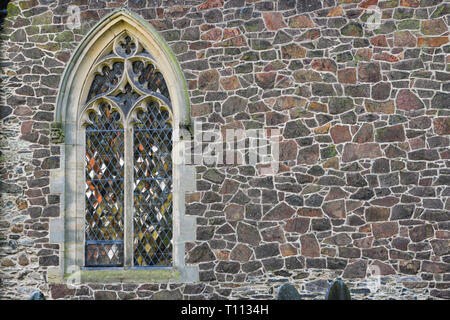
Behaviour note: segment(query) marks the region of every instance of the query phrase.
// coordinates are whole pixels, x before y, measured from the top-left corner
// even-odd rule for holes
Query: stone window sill
[[[139,282],[139,283],[146,282],[158,283],[159,282],[177,281],[181,280],[180,272],[174,268],[131,268],[127,269],[121,268],[84,268],[71,274],[65,274],[65,280],[69,282],[78,282],[85,283],[90,282],[113,283],[124,282],[128,283]]]

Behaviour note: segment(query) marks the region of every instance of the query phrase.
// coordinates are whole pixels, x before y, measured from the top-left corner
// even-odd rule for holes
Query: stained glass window
[[[145,111],[138,112],[139,123],[134,126],[134,193],[133,197],[135,210],[134,219],[134,263],[141,266],[158,265],[166,266],[171,265],[172,257],[172,165],[171,157],[172,145],[172,129],[169,112],[161,110],[157,102],[149,102]]]
[[[86,128],[86,156],[85,167],[86,191],[85,195],[86,209],[86,249],[85,253],[87,266],[123,266],[123,230],[124,223],[123,219],[124,179],[124,131],[119,121],[120,117],[119,113],[112,111],[110,105],[102,104],[96,112],[90,112],[89,119],[93,123]]]
[[[123,32],[114,42],[110,50],[98,60],[92,69],[92,81],[86,97],[85,113],[87,114],[85,129],[86,158],[85,163],[85,266],[90,267],[126,266],[133,267],[172,266],[172,242],[173,234],[172,211],[172,114],[169,92],[163,76],[153,58],[137,40]]]

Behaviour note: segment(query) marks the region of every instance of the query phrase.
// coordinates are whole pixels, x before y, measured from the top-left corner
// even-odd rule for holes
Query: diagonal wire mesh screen
[[[123,266],[123,220],[124,210],[123,206],[124,194],[124,130],[119,122],[120,114],[111,110],[110,106],[104,103],[99,107],[97,112],[90,112],[89,117],[91,124],[86,129],[85,179],[86,183],[85,190],[85,235],[86,239],[85,256],[86,266]]]
[[[134,126],[134,184],[133,188],[134,210],[134,232],[133,236],[134,252],[134,266],[172,266],[172,160],[171,156],[172,148],[172,129],[169,112],[161,109],[157,102],[148,102],[146,111],[139,111],[137,116],[140,122]]]

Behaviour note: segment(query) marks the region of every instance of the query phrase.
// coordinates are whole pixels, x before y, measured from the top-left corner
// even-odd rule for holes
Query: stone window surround
[[[193,166],[184,165],[180,156],[184,146],[182,131],[190,122],[189,98],[186,87],[186,81],[175,57],[168,46],[149,23],[134,13],[122,8],[115,11],[105,17],[89,32],[78,46],[67,65],[60,84],[56,108],[56,121],[61,124],[65,135],[65,140],[61,148],[61,168],[52,170],[50,182],[51,192],[61,194],[61,217],[50,220],[50,243],[60,243],[60,267],[48,267],[47,278],[49,283],[58,283],[74,281],[89,282],[197,282],[199,277],[198,266],[189,266],[185,264],[185,242],[194,241],[196,232],[196,219],[192,216],[185,216],[185,192],[195,191],[195,170]],[[80,123],[82,116],[83,103],[86,99],[93,76],[89,71],[96,60],[114,39],[125,31],[138,39],[155,59],[168,84],[169,92],[172,101],[174,130],[173,139],[173,268],[106,268],[84,269],[84,142],[84,129]]]

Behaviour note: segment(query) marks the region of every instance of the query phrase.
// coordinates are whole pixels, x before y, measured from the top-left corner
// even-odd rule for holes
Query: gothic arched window
[[[185,132],[190,122],[189,97],[185,77],[170,47],[152,26],[138,15],[122,7],[104,16],[83,38],[69,60],[62,77],[57,99],[55,122],[52,126],[53,143],[61,144],[61,168],[53,171],[50,178],[50,192],[60,194],[61,217],[50,219],[50,242],[60,244],[61,252],[60,264],[47,270],[49,281],[113,282],[160,281],[194,282],[200,278],[198,265],[187,265],[185,259],[186,244],[196,240],[196,216],[186,214],[185,193],[195,191],[195,168],[183,162],[182,150],[186,148],[185,142],[189,135]]]
[[[172,266],[172,241],[173,233],[172,210],[172,141],[173,119],[170,95],[164,78],[151,54],[140,44],[139,40],[123,31],[106,49],[93,65],[90,76],[91,82],[82,114],[81,124],[85,129],[85,267],[115,267],[122,266],[133,267]]]

